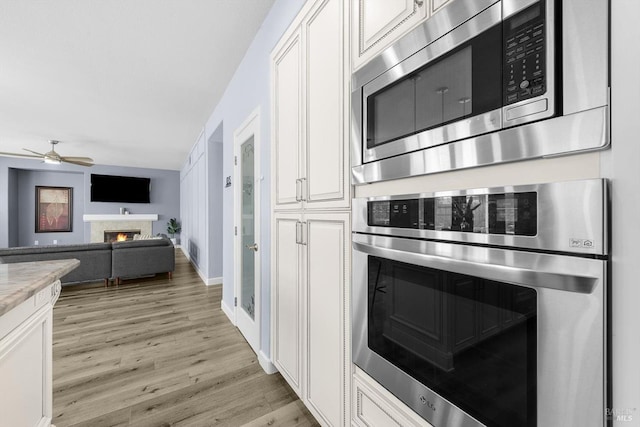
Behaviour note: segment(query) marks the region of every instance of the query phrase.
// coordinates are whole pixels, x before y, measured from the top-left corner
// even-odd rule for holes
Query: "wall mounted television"
[[[115,202],[138,203],[150,203],[150,178],[122,176],[91,174],[91,193],[90,191],[91,202]]]

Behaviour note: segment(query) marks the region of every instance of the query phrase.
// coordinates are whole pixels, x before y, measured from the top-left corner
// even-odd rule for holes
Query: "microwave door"
[[[500,4],[495,4],[470,20],[363,86],[362,92],[363,124],[363,159],[365,163],[424,148],[497,130],[502,127],[501,109],[502,101],[502,33]]]

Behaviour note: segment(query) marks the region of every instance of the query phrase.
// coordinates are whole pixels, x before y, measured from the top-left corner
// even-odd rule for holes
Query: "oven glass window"
[[[502,34],[500,25],[488,30],[442,58],[431,62],[414,72],[367,97],[367,147],[372,148],[379,145],[468,117],[474,116],[501,107],[502,89]]]
[[[536,292],[529,288],[368,256],[368,344],[371,349],[431,389],[486,425],[499,427],[536,426],[536,317],[537,313]]]

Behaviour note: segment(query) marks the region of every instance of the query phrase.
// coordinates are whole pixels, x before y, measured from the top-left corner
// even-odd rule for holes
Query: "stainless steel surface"
[[[609,1],[603,0],[562,0],[562,45],[562,62],[563,76],[562,80],[563,102],[563,114],[570,114],[590,108],[608,105],[609,69],[610,60],[608,47],[609,39]]]
[[[378,146],[373,149],[363,149],[365,162],[370,162],[387,158],[404,153],[410,152],[439,145],[448,142],[463,139],[500,129],[502,127],[501,110],[499,109],[465,119],[460,120],[450,124],[432,129]]]
[[[438,242],[359,234],[353,234],[353,249],[362,253],[396,261],[497,281],[522,284],[526,279],[526,286],[537,290],[550,289],[582,294],[591,294],[600,279],[581,270],[561,269],[550,271],[541,270],[538,263],[548,263],[553,255],[544,255],[546,260],[537,255],[532,258],[528,252],[508,251],[500,249],[482,248]]]
[[[554,156],[583,151],[597,150],[609,146],[609,107],[601,107],[571,115],[559,117],[535,123],[507,129],[497,132],[384,159],[374,162],[362,164],[355,164],[352,168],[352,181],[354,185],[467,168],[548,156]],[[355,138],[351,148],[354,162],[362,158]],[[356,134],[356,129],[352,129],[352,135]]]
[[[502,0],[503,17],[505,18],[509,17],[514,14],[530,6],[539,0]]]
[[[606,148],[609,143],[609,120],[608,99],[609,77],[608,24],[609,6],[607,0],[562,0],[561,25],[554,25],[555,15],[554,0],[546,0],[547,26],[546,39],[557,43],[549,43],[547,49],[547,68],[552,71],[554,67],[561,69],[562,106],[557,106],[554,98],[560,82],[554,80],[555,72],[548,72],[547,93],[533,100],[547,100],[548,108],[524,116],[512,108],[530,104],[531,99],[507,106],[491,117],[480,117],[477,122],[462,121],[458,127],[446,127],[438,131],[427,131],[422,135],[382,145],[372,152],[366,149],[363,121],[363,86],[392,69],[402,70],[400,63],[430,45],[446,45],[448,37],[460,26],[464,27],[466,22],[488,8],[501,8],[502,19],[532,4],[532,0],[473,1],[453,0],[450,4],[389,47],[353,75],[351,151],[354,185],[457,169]],[[489,124],[486,135],[477,136],[480,128]],[[555,47],[562,42],[562,55],[558,58]],[[562,29],[562,34],[553,34],[557,27]],[[498,131],[492,126],[508,128]],[[542,120],[533,124],[525,124],[536,120]],[[526,106],[525,112],[533,106]]]
[[[505,119],[507,121],[513,120],[524,117],[530,116],[537,113],[546,112],[548,109],[548,100],[544,98],[532,102],[530,101],[519,105],[515,107],[511,106],[507,108],[505,107],[506,114]]]
[[[246,245],[246,248],[254,251],[255,252],[259,251],[258,250],[258,245],[255,243],[251,245]]]
[[[434,260],[438,268],[487,278],[498,277],[506,273],[509,282],[536,289],[538,304],[538,361],[537,365],[538,411],[538,426],[561,426],[599,427],[604,425],[605,296],[604,287],[606,261],[592,259],[478,247],[436,242],[424,242],[408,239],[377,236],[354,235],[353,258],[353,358],[355,363],[435,426],[467,427],[483,425],[369,349],[367,345],[367,254],[360,249],[375,245],[378,256],[419,265],[433,265]],[[588,282],[590,292],[570,292],[538,286],[548,278],[574,276],[576,280]],[[420,402],[421,395],[430,406]]]
[[[605,208],[608,197],[607,181],[600,179],[594,179],[547,184],[496,187],[467,190],[389,196],[353,200],[353,231],[357,233],[365,233],[406,237],[514,247],[519,248],[598,255],[606,255],[608,251],[608,243],[606,236],[607,213]],[[375,200],[398,200],[429,197],[511,193],[513,192],[536,192],[538,196],[537,235],[532,237],[449,231],[424,230],[368,226],[367,221],[367,202]],[[575,241],[590,241],[594,245],[578,247]]]

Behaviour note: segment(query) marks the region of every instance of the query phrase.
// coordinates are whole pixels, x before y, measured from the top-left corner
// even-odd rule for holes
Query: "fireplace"
[[[104,230],[104,241],[109,243],[119,241],[133,240],[133,236],[142,232],[138,229],[139,230]]]

